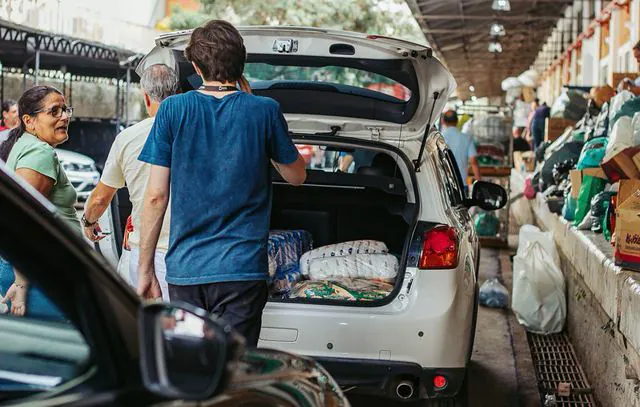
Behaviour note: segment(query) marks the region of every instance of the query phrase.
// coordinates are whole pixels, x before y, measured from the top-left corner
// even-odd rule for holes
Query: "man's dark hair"
[[[201,70],[204,80],[209,81],[232,82],[238,81],[243,73],[246,56],[246,50],[241,35],[233,25],[223,20],[213,20],[195,29],[192,34],[184,53],[187,60],[194,63]]]
[[[458,117],[457,113],[453,110],[448,110],[443,114],[443,118],[442,119],[444,123],[450,126],[454,126],[458,124]]]
[[[536,104],[536,105],[540,105],[540,100],[539,98],[535,98],[534,101]]]
[[[634,45],[633,49],[636,50],[640,50],[640,41],[639,41]]]

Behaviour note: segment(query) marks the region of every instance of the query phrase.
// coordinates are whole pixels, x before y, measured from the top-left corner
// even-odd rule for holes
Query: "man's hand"
[[[84,233],[85,236],[91,241],[96,242],[101,240],[105,238],[107,236],[101,234],[102,231],[98,223],[95,223],[94,225],[87,227],[83,227]]]
[[[145,299],[155,299],[162,298],[162,292],[159,283],[155,275],[155,271],[153,268],[150,270],[140,270],[138,288],[137,292],[139,296]]]
[[[11,313],[16,316],[24,316],[26,312],[27,285],[18,285],[14,282],[8,290],[6,295],[0,302],[1,303],[5,304],[9,301],[11,301]]]

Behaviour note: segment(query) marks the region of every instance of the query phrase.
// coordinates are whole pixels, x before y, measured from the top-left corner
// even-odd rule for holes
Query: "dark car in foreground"
[[[159,303],[143,304],[100,255],[57,217],[54,207],[28,185],[8,173],[0,162],[0,255],[25,275],[30,282],[32,293],[35,287],[58,312],[40,316],[36,306],[23,318],[0,313],[0,405],[85,405],[90,406],[125,405],[288,406],[349,406],[348,402],[333,379],[313,360],[274,350],[244,348],[242,339],[227,326],[198,309],[185,304]],[[8,287],[0,287],[0,293],[5,294]]]

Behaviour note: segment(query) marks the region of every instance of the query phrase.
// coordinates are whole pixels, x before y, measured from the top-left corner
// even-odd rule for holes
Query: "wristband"
[[[83,213],[81,218],[81,222],[82,222],[84,227],[89,227],[94,226],[97,222],[97,221],[92,223],[88,222],[88,221]]]

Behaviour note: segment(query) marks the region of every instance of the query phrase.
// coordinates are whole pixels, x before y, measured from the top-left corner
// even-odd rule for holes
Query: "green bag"
[[[474,219],[475,228],[478,236],[495,236],[498,234],[500,222],[498,218],[494,213],[488,212],[483,212],[476,215]]]
[[[591,207],[591,201],[594,196],[604,190],[607,181],[603,179],[591,176],[584,176],[582,182],[579,193],[576,210],[573,223],[574,226],[578,226],[589,212]]]

